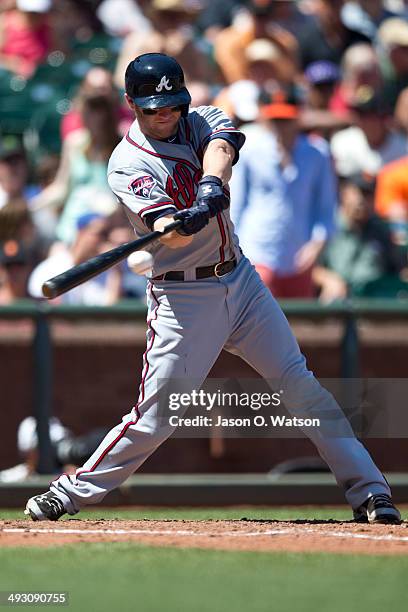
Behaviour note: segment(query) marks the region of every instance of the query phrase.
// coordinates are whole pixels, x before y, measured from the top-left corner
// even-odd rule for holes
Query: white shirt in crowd
[[[382,146],[378,149],[371,148],[363,131],[358,126],[352,126],[336,133],[331,140],[331,150],[335,163],[337,173],[342,176],[348,176],[364,172],[376,175],[381,168],[386,164],[405,156],[408,154],[408,139],[405,135],[395,132],[390,132]]]

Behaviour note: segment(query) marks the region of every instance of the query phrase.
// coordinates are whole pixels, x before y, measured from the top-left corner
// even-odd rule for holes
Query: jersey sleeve
[[[199,146],[203,151],[210,141],[217,138],[222,138],[231,144],[234,148],[236,152],[234,164],[238,161],[239,156],[239,152],[245,141],[245,135],[236,128],[228,116],[218,108],[210,106],[196,108],[196,116],[199,144]]]
[[[109,185],[119,201],[125,205],[144,222],[144,223],[150,230],[153,223],[159,217],[177,212],[177,209],[173,201],[158,182],[154,176],[143,171],[135,171],[130,168],[111,172],[108,176]]]

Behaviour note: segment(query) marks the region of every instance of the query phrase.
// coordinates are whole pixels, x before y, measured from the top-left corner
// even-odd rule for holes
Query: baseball
[[[127,263],[130,269],[135,273],[141,275],[148,274],[146,273],[150,272],[153,266],[153,257],[149,252],[145,251],[136,251],[131,253],[127,259]]]

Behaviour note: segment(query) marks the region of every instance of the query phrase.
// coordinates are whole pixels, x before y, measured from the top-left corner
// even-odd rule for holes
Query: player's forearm
[[[180,248],[188,245],[193,241],[193,236],[183,236],[179,234],[175,231],[172,231],[160,238],[160,242],[170,248]],[[157,219],[154,223],[153,226],[154,231],[163,231],[166,226],[174,222],[173,215],[167,215]]]
[[[235,150],[227,141],[220,139],[216,139],[209,142],[204,154],[203,163],[203,176],[211,175],[219,177],[224,185],[230,180],[232,173],[232,165],[235,155]]]

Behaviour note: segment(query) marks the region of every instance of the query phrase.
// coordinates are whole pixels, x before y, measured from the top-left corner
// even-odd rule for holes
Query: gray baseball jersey
[[[202,172],[203,150],[211,138],[235,134],[239,145],[243,143],[244,137],[232,124],[229,118],[219,109],[208,105],[191,110],[186,118],[180,120],[177,146],[169,142],[160,141],[146,137],[140,130],[136,120],[132,125],[129,132],[113,152],[108,169],[108,181],[119,202],[124,205],[129,218],[138,237],[150,232],[149,216],[153,213],[175,213],[180,209],[193,206]],[[159,242],[148,248],[154,257],[153,277],[170,270],[188,270],[225,261],[238,254],[238,242],[229,214],[229,209],[215,216],[204,229],[195,235],[191,244],[181,251],[168,248]]]

